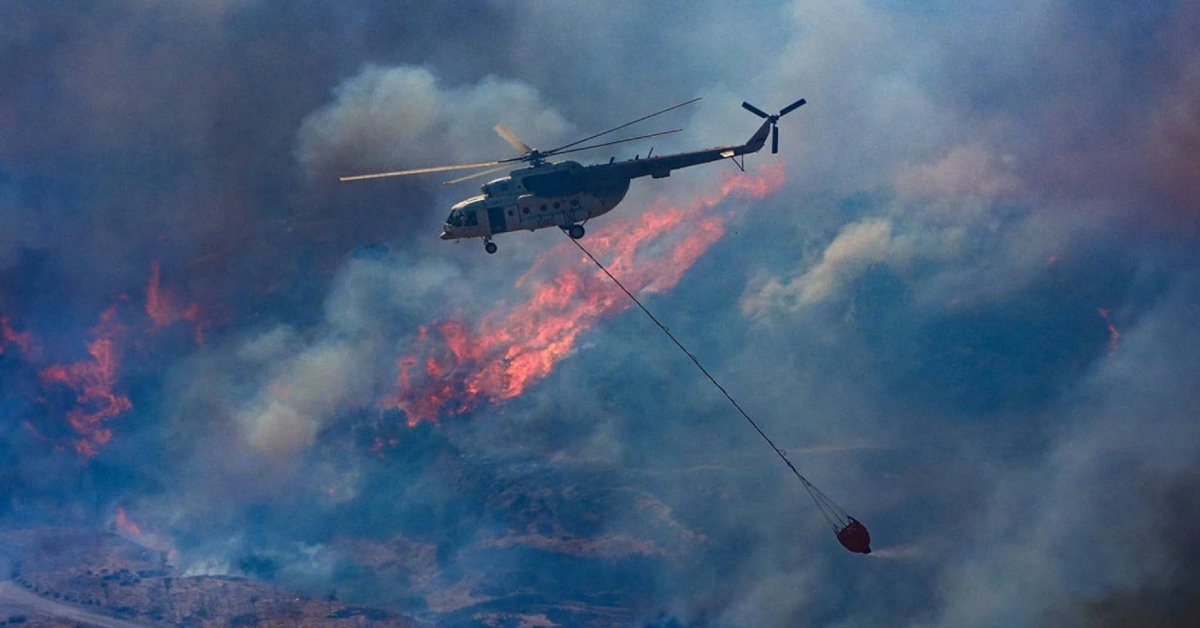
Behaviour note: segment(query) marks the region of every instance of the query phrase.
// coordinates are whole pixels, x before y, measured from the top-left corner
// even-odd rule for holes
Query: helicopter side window
[[[478,223],[477,213],[474,211],[466,211],[465,214],[465,220],[463,226],[476,226]]]

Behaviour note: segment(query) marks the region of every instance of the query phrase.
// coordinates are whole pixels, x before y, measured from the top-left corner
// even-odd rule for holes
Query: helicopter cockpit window
[[[451,212],[446,223],[456,227],[466,227],[478,225],[478,220],[476,212],[472,210],[456,210]]]

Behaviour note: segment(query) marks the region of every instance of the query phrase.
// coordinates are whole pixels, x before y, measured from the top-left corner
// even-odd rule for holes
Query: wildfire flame
[[[128,518],[122,506],[117,506],[116,511],[115,521],[118,528],[127,534],[134,536],[142,536],[142,531],[138,525]]]
[[[1111,310],[1106,308],[1098,308],[1098,312],[1101,318],[1105,320],[1109,335],[1108,351],[1111,355],[1116,349],[1121,335],[1119,331],[1115,326],[1111,319]]]
[[[76,406],[67,413],[68,423],[81,437],[73,442],[73,447],[79,454],[89,457],[96,455],[99,446],[106,444],[112,438],[112,431],[105,424],[133,407],[127,396],[115,394],[113,390],[119,365],[117,338],[124,330],[116,318],[116,305],[103,312],[99,323],[91,330],[94,340],[87,345],[91,359],[65,365],[59,364],[46,367],[38,374],[44,385],[60,384],[74,390]]]
[[[74,392],[74,406],[67,412],[66,421],[78,437],[70,443],[76,452],[85,457],[95,456],[101,446],[108,443],[114,435],[107,423],[133,408],[129,398],[114,391],[120,366],[119,338],[124,336],[127,330],[117,319],[117,305],[113,305],[102,314],[99,321],[90,331],[92,340],[86,345],[90,358],[69,364],[52,364],[37,371],[43,387],[62,386]],[[199,307],[194,304],[184,308],[178,307],[171,294],[161,287],[161,266],[153,261],[147,286],[145,310],[154,331],[182,320],[192,324],[196,342],[202,345],[204,323],[200,317]],[[16,346],[28,361],[35,362],[37,348],[30,332],[16,333],[7,317],[0,316],[0,356],[11,346]],[[40,439],[48,439],[30,423],[25,421],[26,429]]]
[[[628,309],[632,304],[598,270],[579,261],[578,250],[565,241],[537,258],[530,270],[515,282],[514,289],[528,288],[529,296],[524,302],[503,305],[485,314],[475,326],[460,320],[447,320],[418,328],[414,351],[397,360],[397,392],[382,403],[404,411],[409,426],[434,421],[443,413],[462,414],[485,402],[500,402],[521,395],[528,386],[548,376],[558,361],[573,349],[580,335],[601,319]],[[725,176],[719,192],[680,204],[658,200],[641,216],[611,221],[587,239],[588,246],[631,291],[661,292],[672,288],[695,261],[724,234],[728,215],[711,211],[733,194],[760,199],[779,189],[785,180],[782,166],[774,166],[756,175]]]
[[[156,331],[181,320],[189,322],[193,327],[193,336],[197,344],[203,344],[203,332],[205,324],[200,318],[200,313],[198,305],[194,303],[187,307],[181,309],[175,305],[173,295],[161,287],[161,270],[159,262],[153,261],[150,268],[150,275],[147,286],[145,311],[153,325],[152,331]]]
[[[171,539],[155,532],[152,528],[146,529],[130,519],[122,506],[117,505],[114,520],[117,529],[129,537],[140,546],[163,553],[164,560],[174,563],[178,558],[179,553]]]

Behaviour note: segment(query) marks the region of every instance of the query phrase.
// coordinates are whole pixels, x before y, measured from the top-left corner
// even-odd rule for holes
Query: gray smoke
[[[0,511],[7,522],[108,525],[118,504],[195,573],[240,573],[458,624],[490,611],[556,620],[773,625],[942,625],[1163,623],[1192,617],[1194,544],[1175,531],[1194,529],[1195,428],[1196,314],[1200,10],[1182,1],[1137,8],[1051,0],[1002,5],[920,6],[897,3],[420,4],[392,3],[154,6],[110,0],[64,11],[38,6],[0,8],[0,254],[0,315],[39,341],[38,357],[7,347],[0,360]],[[438,176],[341,185],[337,175],[508,157],[513,150],[490,129],[502,121],[532,146],[550,147],[700,94],[704,101],[664,123],[688,129],[655,145],[655,153],[744,140],[757,124],[739,102],[772,110],[803,96],[810,103],[781,121],[782,154],[750,158],[787,164],[783,190],[747,208],[674,289],[646,300],[820,487],[871,528],[881,561],[847,555],[777,458],[635,309],[600,323],[525,396],[410,429],[399,411],[379,405],[420,328],[451,318],[472,323],[521,293],[512,284],[560,233],[506,235],[498,255],[435,239],[448,205],[476,191],[477,182],[446,189]],[[89,462],[69,451],[71,392],[45,388],[37,374],[46,365],[87,360],[88,331],[111,305],[126,329],[116,385],[135,408],[112,423],[115,437]],[[636,184],[618,212],[637,217],[659,196],[680,200],[709,189],[728,164],[713,164]],[[196,304],[207,324],[200,345],[184,320],[154,331],[143,309],[152,262],[176,305]],[[646,154],[648,144],[580,155],[582,163]]]

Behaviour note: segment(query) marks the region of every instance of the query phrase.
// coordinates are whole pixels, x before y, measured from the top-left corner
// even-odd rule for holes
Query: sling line
[[[821,512],[837,532],[850,521],[845,511],[802,475],[786,455],[769,437],[733,397],[702,364],[697,357],[686,348],[656,316],[648,310],[638,298],[631,292],[594,256],[577,240],[567,237],[642,310],[677,347],[690,359],[703,374],[721,393],[774,451],[800,481]]]

